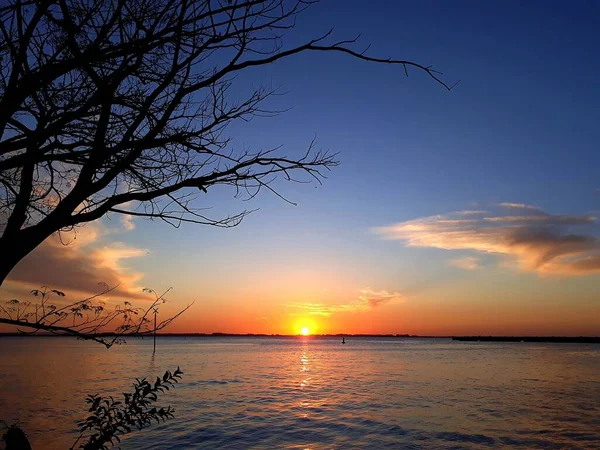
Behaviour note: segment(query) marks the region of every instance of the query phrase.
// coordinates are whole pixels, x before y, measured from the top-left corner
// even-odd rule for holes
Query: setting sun
[[[301,334],[305,336],[308,336],[310,333],[310,331],[308,327],[303,327],[301,330]]]

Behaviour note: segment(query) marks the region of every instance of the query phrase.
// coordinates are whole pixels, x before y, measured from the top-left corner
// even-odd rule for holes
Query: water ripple
[[[19,420],[29,434],[35,448],[64,449],[72,443],[75,422],[85,416],[84,398],[88,393],[118,394],[126,390],[134,376],[153,376],[164,369],[180,366],[186,371],[182,383],[162,398],[175,408],[176,419],[124,438],[123,449],[304,449],[401,448],[406,449],[561,448],[600,448],[600,347],[580,345],[462,343],[445,340],[352,339],[343,348],[336,339],[160,339],[156,356],[151,359],[150,342],[136,341],[108,352],[86,343],[46,338],[38,340],[17,340],[5,347],[11,353],[0,361],[0,419],[10,421]]]

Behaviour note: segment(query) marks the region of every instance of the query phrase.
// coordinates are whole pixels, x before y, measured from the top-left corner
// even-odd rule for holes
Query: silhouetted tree
[[[57,334],[74,336],[80,339],[97,341],[109,348],[114,344],[123,343],[126,336],[142,336],[164,328],[191,307],[192,303],[174,315],[154,325],[149,315],[162,304],[166,302],[166,295],[170,289],[159,295],[153,290],[147,288],[143,290],[155,297],[145,308],[135,307],[128,301],[109,307],[102,301],[102,297],[115,289],[101,283],[103,290],[97,294],[79,301],[58,303],[50,300],[52,296],[62,299],[67,295],[63,292],[46,286],[30,291],[39,301],[29,302],[12,299],[0,305],[0,323],[16,326],[22,334],[34,334],[41,330]],[[23,331],[22,328],[33,329],[29,332]]]
[[[111,213],[162,219],[176,226],[188,222],[228,227],[237,225],[249,211],[228,217],[212,218],[193,204],[195,199],[217,185],[231,186],[237,194],[253,197],[263,188],[275,192],[271,183],[277,174],[293,181],[295,176],[320,182],[324,171],[338,164],[333,154],[314,150],[314,142],[298,157],[287,157],[275,149],[253,152],[234,148],[225,132],[230,122],[277,114],[262,107],[264,100],[277,93],[271,87],[258,87],[243,100],[233,101],[228,95],[237,77],[252,68],[267,65],[303,52],[340,53],[369,62],[400,65],[406,74],[409,67],[416,68],[450,90],[431,67],[409,61],[375,58],[355,48],[356,40],[333,40],[331,31],[296,45],[286,45],[286,32],[294,27],[296,18],[315,2],[306,0],[6,0],[0,7],[0,244],[0,285],[18,262],[51,235],[100,218]]]

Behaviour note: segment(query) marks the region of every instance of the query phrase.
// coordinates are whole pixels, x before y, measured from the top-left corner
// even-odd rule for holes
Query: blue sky
[[[205,259],[218,262],[238,276],[276,263],[296,267],[336,268],[366,284],[382,285],[387,289],[408,290],[434,286],[458,275],[440,260],[448,260],[448,251],[407,248],[402,243],[383,241],[369,231],[373,227],[460,210],[485,208],[503,201],[534,205],[553,214],[586,214],[600,208],[598,191],[600,92],[597,77],[600,66],[596,51],[600,46],[600,8],[592,3],[540,2],[354,2],[331,1],[310,8],[295,31],[294,38],[303,39],[335,26],[335,37],[345,38],[362,32],[359,46],[370,44],[372,55],[410,59],[440,68],[447,83],[462,82],[450,93],[413,69],[406,79],[399,67],[377,66],[338,55],[306,54],[252,73],[241,85],[267,81],[289,93],[270,104],[276,107],[293,109],[276,118],[262,119],[231,129],[235,142],[260,149],[285,143],[284,152],[302,151],[315,134],[320,147],[340,152],[341,165],[332,172],[323,187],[281,184],[281,191],[299,205],[295,208],[266,193],[247,205],[231,199],[227,192],[206,198],[220,203],[215,211],[232,211],[249,206],[262,208],[235,230],[216,230],[185,225],[184,232],[140,223],[135,241],[168,258],[183,258],[191,265],[186,277],[198,267],[215,270]],[[494,279],[521,277],[520,273],[491,268]],[[527,280],[542,289],[548,282],[528,273]],[[561,281],[561,285],[593,283],[589,280]],[[189,252],[190,242],[198,251]]]
[[[600,9],[582,3],[577,7],[551,2],[451,2],[381,2],[383,6],[375,9],[369,2],[330,2],[320,3],[308,11],[297,31],[303,38],[325,30],[332,22],[340,39],[362,31],[361,43],[371,45],[373,55],[407,58],[439,67],[448,83],[462,82],[450,93],[413,70],[407,80],[398,67],[376,66],[338,55],[306,54],[253,73],[250,82],[270,81],[289,93],[271,103],[273,107],[294,108],[277,118],[258,119],[243,127],[231,127],[235,143],[261,148],[284,144],[284,152],[302,151],[315,135],[321,148],[339,151],[342,165],[333,171],[322,188],[281,184],[281,191],[299,205],[294,208],[267,194],[246,205],[230,198],[229,192],[206,199],[226,202],[219,210],[236,211],[241,207],[262,208],[238,230],[224,231],[235,239],[250,237],[255,231],[276,228],[315,238],[309,230],[342,233],[420,217],[504,201],[532,204],[554,213],[584,213],[598,208],[600,182],[598,178],[600,130],[596,125],[600,112],[599,60],[595,57],[600,35],[594,31],[600,23]],[[195,236],[212,235],[212,230],[188,227]]]
[[[450,94],[414,70],[406,80],[398,67],[374,66],[339,55],[307,54],[252,73],[252,82],[267,80],[289,92],[272,105],[294,108],[276,119],[258,120],[238,133],[232,130],[237,142],[260,148],[284,143],[286,150],[302,149],[315,134],[321,147],[341,152],[342,166],[332,173],[329,184],[316,198],[304,188],[284,187],[296,201],[327,210],[353,211],[353,216],[375,217],[385,222],[461,208],[473,202],[518,201],[551,209],[585,211],[596,206],[598,200],[596,168],[600,159],[596,148],[600,132],[596,124],[600,111],[596,53],[600,39],[596,30],[600,20],[599,8],[582,4],[576,8],[563,3],[537,2],[514,3],[466,2],[381,2],[385,7],[375,8],[364,2],[325,2],[309,10],[297,32],[306,38],[334,23],[336,36],[342,38],[362,32],[361,43],[370,44],[374,55],[408,58],[440,68],[449,84],[461,79],[461,84]],[[276,199],[261,198],[260,205],[264,208]]]

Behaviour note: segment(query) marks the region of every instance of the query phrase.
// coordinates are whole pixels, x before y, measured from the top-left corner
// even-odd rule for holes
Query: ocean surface
[[[0,338],[0,420],[21,423],[36,450],[69,449],[76,437],[75,422],[87,417],[86,394],[117,395],[129,389],[135,377],[151,378],[180,366],[185,373],[180,384],[159,399],[159,404],[174,406],[176,418],[123,438],[122,449],[315,449],[390,448],[413,449],[506,448],[600,448],[600,345],[454,342],[448,339],[350,338],[344,346],[336,338],[158,338],[156,355],[152,356],[152,339],[129,340],[127,344],[106,350],[98,344],[63,338]]]

